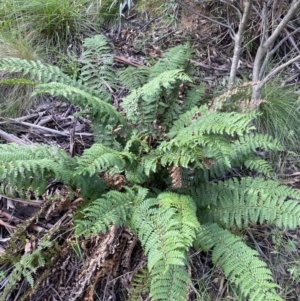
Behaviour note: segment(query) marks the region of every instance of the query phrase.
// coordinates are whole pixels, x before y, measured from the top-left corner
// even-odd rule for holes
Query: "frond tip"
[[[277,285],[274,282],[272,275],[265,262],[261,261],[258,253],[247,246],[241,239],[241,238],[232,234],[227,230],[222,229],[216,224],[203,224],[201,230],[197,237],[195,245],[196,249],[200,247],[206,251],[213,248],[212,256],[214,264],[220,265],[224,271],[225,276],[232,282],[236,284],[240,289],[243,296],[248,297],[248,301],[284,301],[276,292]]]

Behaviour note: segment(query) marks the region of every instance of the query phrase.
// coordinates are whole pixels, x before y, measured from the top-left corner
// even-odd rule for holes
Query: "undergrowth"
[[[193,246],[196,250],[211,251],[213,263],[221,267],[227,279],[236,286],[239,296],[248,300],[283,300],[271,272],[256,250],[246,244],[243,231],[253,224],[261,225],[268,224],[281,229],[295,229],[300,223],[300,193],[296,190],[280,184],[275,178],[273,170],[266,158],[260,155],[261,152],[283,151],[282,143],[266,134],[258,133],[254,124],[261,114],[256,110],[249,110],[245,112],[212,110],[213,106],[200,105],[204,92],[203,85],[191,87],[192,79],[189,75],[190,66],[188,60],[191,53],[189,45],[181,45],[171,50],[152,67],[124,70],[120,75],[123,84],[129,88],[129,95],[123,99],[120,112],[110,105],[107,90],[98,82],[113,86],[115,82],[104,36],[97,36],[85,42],[86,52],[80,80],[75,80],[62,73],[58,68],[38,62],[26,61],[12,58],[0,60],[0,70],[13,73],[17,72],[28,76],[34,88],[34,95],[41,94],[61,95],[65,99],[80,106],[84,115],[90,118],[96,127],[104,129],[96,142],[79,157],[70,157],[64,151],[45,145],[21,146],[6,143],[0,146],[0,173],[1,191],[5,194],[13,189],[21,196],[25,197],[28,190],[37,197],[45,191],[48,182],[52,179],[65,184],[69,190],[85,199],[83,206],[74,216],[76,237],[87,238],[108,231],[112,225],[129,227],[139,239],[147,259],[147,268],[139,271],[133,284],[129,299],[136,300],[147,291],[151,300],[186,301],[192,284],[190,272],[189,250]],[[11,263],[11,271],[6,273],[9,280],[0,300],[5,300],[8,293],[14,289],[13,282],[25,277],[32,286],[37,266],[31,264],[34,256],[40,259],[39,266],[44,265],[42,245],[35,252],[22,256]],[[114,176],[121,176],[126,179],[121,186],[114,183]],[[142,84],[130,89],[131,78],[136,78]],[[180,91],[186,96],[183,100],[178,97]],[[95,68],[103,68],[101,73],[95,72]],[[99,65],[92,64],[96,56]],[[97,49],[95,55],[88,49]],[[18,83],[18,80],[12,79],[11,84]]]

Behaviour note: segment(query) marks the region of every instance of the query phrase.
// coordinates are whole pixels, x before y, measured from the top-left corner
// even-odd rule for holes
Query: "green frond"
[[[250,170],[253,170],[268,177],[269,178],[274,178],[275,172],[274,174],[274,170],[272,166],[268,161],[263,159],[258,156],[252,156],[250,154],[247,158],[243,163],[246,168]]]
[[[106,232],[108,228],[113,224],[120,226],[127,225],[132,213],[134,201],[139,197],[135,190],[128,188],[125,193],[112,190],[100,198],[95,200],[88,204],[88,206],[80,211],[75,218],[75,235],[78,237],[82,235],[86,237],[90,237],[92,235],[96,235],[100,232]],[[140,194],[145,192],[143,190]]]
[[[275,139],[268,135],[255,133],[248,133],[250,134],[240,136],[234,143],[235,154],[236,153],[247,154],[252,153],[257,151],[257,149],[262,149],[265,151],[282,151],[283,149],[282,145],[280,144],[278,140]]]
[[[196,208],[194,202],[190,197],[173,193],[160,193],[157,198],[146,199],[135,206],[131,221],[133,228],[137,233],[148,259],[148,268],[150,272],[151,278],[150,294],[151,300],[169,301],[170,300],[186,300],[190,278],[187,269],[187,253],[188,249],[192,244],[200,227],[196,215]]]
[[[227,228],[235,226],[239,228],[247,227],[251,223],[257,224],[258,223],[262,224],[266,222],[270,225],[275,225],[280,228],[288,229],[286,228],[294,229],[299,225],[300,217],[300,205],[298,201],[300,198],[300,192],[271,180],[265,180],[261,178],[254,178],[246,177],[239,180],[234,178],[221,182],[203,184],[197,187],[198,194],[194,196],[198,209],[198,215],[201,222],[206,222],[217,223]]]
[[[195,245],[196,249],[201,248],[206,251],[213,248],[212,255],[213,262],[221,266],[224,271],[226,277],[240,288],[242,295],[246,297],[250,301],[283,301],[282,297],[279,297],[275,290],[278,286],[274,282],[272,275],[266,264],[260,260],[258,252],[248,247],[241,239],[241,238],[232,234],[227,230],[222,229],[216,224],[203,224],[201,230],[198,234]]]
[[[46,257],[43,253],[43,249],[48,249],[53,246],[53,242],[44,240],[40,242],[38,247],[30,253],[24,254],[19,258],[15,258],[12,271],[7,277],[7,282],[6,282],[4,290],[1,292],[0,301],[6,301],[11,289],[19,282],[24,278],[27,280],[32,288],[34,284],[33,274],[37,271],[38,268],[43,267],[46,263]]]
[[[179,221],[180,227],[179,231],[186,247],[186,252],[189,246],[191,246],[195,238],[197,232],[200,226],[197,217],[195,213],[197,209],[193,199],[190,197],[185,195],[181,195],[174,193],[169,192],[165,192],[158,195],[157,200],[161,210],[168,210],[168,208],[176,208],[176,214],[175,218]]]
[[[84,49],[80,61],[82,65],[80,75],[80,79],[84,85],[88,87],[97,92],[100,98],[106,99],[110,99],[110,95],[107,89],[107,85],[111,88],[115,89],[117,85],[116,75],[113,66],[114,60],[112,50],[105,36],[103,35],[97,35],[85,39],[83,45]]]
[[[38,82],[30,80],[23,78],[7,78],[9,79],[0,80],[0,86],[1,84],[8,85],[22,85],[35,86],[39,83]]]
[[[196,107],[191,108],[190,110],[180,115],[177,120],[173,123],[173,125],[170,130],[167,134],[169,138],[173,138],[179,133],[177,132],[183,129],[183,128],[188,126],[196,119],[200,116],[208,113],[208,109],[207,106],[201,106],[200,108]]]
[[[179,45],[172,48],[167,51],[163,56],[155,65],[150,68],[150,81],[154,79],[164,72],[179,69],[183,69],[185,73],[186,72],[188,67],[188,60],[189,60],[191,56],[191,52],[192,52],[190,47],[187,43],[183,45]]]
[[[44,145],[22,146],[14,144],[6,144],[4,145],[0,145],[0,181],[3,188],[8,187],[15,187],[20,194],[23,189],[30,189],[34,191],[40,190],[42,193],[46,188],[50,179],[54,179],[57,181],[61,181],[69,185],[72,181],[73,175],[72,169],[74,169],[76,165],[76,159],[69,156],[62,150],[57,149],[57,148]]]
[[[243,135],[249,132],[255,128],[250,125],[251,122],[255,116],[255,112],[250,114],[231,112],[227,113],[223,112],[211,112],[207,111],[206,115],[202,115],[197,118],[188,126],[179,131],[178,135],[181,136],[190,135],[213,134],[225,135],[226,134],[231,136],[238,135]]]
[[[148,256],[148,267],[150,271],[155,268],[156,264],[161,260],[164,260],[166,266],[173,265],[186,265],[186,250],[190,247],[199,225],[196,219],[194,201],[187,196],[169,193],[163,193],[158,196],[157,199],[153,198],[144,200],[134,211],[132,218],[132,223],[133,227],[137,233],[144,248],[145,252]],[[189,223],[191,219],[193,222]]]
[[[171,265],[166,267],[165,263],[162,259],[156,266],[151,273],[151,277],[150,296],[151,300],[156,301],[186,301],[188,296],[188,290],[190,282],[190,277],[186,267],[178,265]]]
[[[127,181],[132,184],[141,184],[145,183],[148,179],[148,178],[145,173],[143,165],[139,164],[131,164],[126,167],[125,173]]]
[[[85,150],[82,156],[78,158],[78,166],[76,170],[76,174],[80,175],[85,175],[87,174],[91,176],[97,173],[109,171],[109,168],[113,168],[121,172],[125,167],[126,165],[126,159],[130,163],[132,163],[134,159],[132,155],[128,152],[119,152],[100,144],[93,144],[91,148]]]
[[[92,123],[91,128],[92,131],[94,136],[94,142],[116,150],[122,150],[123,148],[122,144],[118,141],[118,137],[122,135],[124,131],[124,127],[122,126],[117,126],[114,118],[110,118],[107,122],[96,122]],[[126,136],[131,132],[128,128],[125,128],[126,132],[127,133],[123,135]],[[111,121],[109,120],[112,119]]]
[[[162,97],[168,97],[168,95],[172,94],[174,87],[179,86],[179,83],[183,82],[192,81],[180,68],[175,70],[165,71],[140,88],[133,90],[131,94],[126,97],[123,101],[122,106],[128,120],[132,122],[142,129],[155,128],[159,118],[168,110],[168,104],[164,103]]]
[[[204,95],[205,89],[205,87],[203,83],[200,84],[195,86],[191,89],[187,91],[186,96],[183,101],[183,108],[182,112],[184,113],[191,110],[196,106],[198,106]]]
[[[105,121],[107,123],[109,118],[110,121],[115,120],[115,124],[116,123],[126,124],[121,114],[110,104],[92,95],[85,91],[75,87],[66,85],[62,83],[53,82],[46,84],[41,84],[37,85],[32,95],[43,94],[49,94],[53,96],[62,96],[72,102],[79,105],[86,110],[86,113],[90,115],[93,119]]]
[[[147,83],[150,71],[150,68],[148,67],[143,66],[139,67],[134,67],[130,66],[118,72],[118,75],[122,84],[123,85],[132,92],[133,89],[137,89]]]
[[[131,285],[129,293],[129,300],[127,301],[140,301],[142,297],[144,294],[148,294],[150,290],[150,274],[146,266],[145,267],[139,270],[134,276],[131,282]]]
[[[0,71],[3,71],[11,73],[19,73],[23,76],[26,76],[26,78],[31,80],[43,83],[52,82],[59,82],[63,83],[67,85],[74,85],[75,81],[70,77],[62,72],[58,67],[47,64],[45,64],[40,61],[29,61],[24,59],[14,58],[2,58],[0,61]]]

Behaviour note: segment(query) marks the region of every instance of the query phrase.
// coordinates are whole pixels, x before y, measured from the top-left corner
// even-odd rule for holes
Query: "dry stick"
[[[293,1],[287,13],[274,30],[269,38],[265,41],[261,43],[256,54],[254,62],[253,71],[253,82],[256,82],[260,84],[253,86],[252,93],[252,99],[260,99],[263,86],[266,81],[265,80],[263,84],[258,82],[262,79],[260,77],[262,65],[261,62],[267,53],[274,44],[275,41],[291,19],[300,7],[300,0],[293,0]],[[281,69],[275,68],[275,70],[282,70]]]
[[[240,55],[242,47],[241,46],[244,36],[244,32],[249,18],[250,12],[253,2],[253,0],[247,0],[249,1],[245,1],[245,6],[243,15],[239,26],[238,32],[239,33],[235,34],[234,40],[235,40],[234,54],[232,59],[232,63],[230,73],[229,81],[228,85],[228,89],[230,92],[233,88],[233,85],[236,77],[239,59],[240,59]]]
[[[264,61],[262,64],[261,69],[259,75],[260,80],[262,78],[265,71],[270,58],[280,47],[286,40],[290,38],[296,33],[300,31],[300,27],[299,27],[292,32],[287,35],[278,43],[277,44],[271,51],[267,51],[267,53],[265,57]]]
[[[24,141],[17,137],[12,134],[8,134],[8,133],[0,129],[0,137],[1,137],[5,140],[9,142],[18,143],[16,144],[23,145],[28,145],[29,143],[24,142]]]
[[[67,136],[71,135],[70,134],[69,132],[65,132],[52,129],[38,125],[33,124],[25,122],[17,121],[13,119],[9,119],[11,122],[23,125],[28,126],[32,128],[36,128],[37,129],[45,132],[49,132],[56,135]],[[75,135],[93,136],[93,134],[85,133],[74,133],[74,135]],[[1,135],[1,131],[0,133]]]
[[[300,55],[299,55],[292,59],[291,59],[285,63],[277,67],[272,69],[259,84],[260,85],[264,85],[269,81],[277,74],[283,69],[288,66],[294,62],[298,60],[300,60]]]

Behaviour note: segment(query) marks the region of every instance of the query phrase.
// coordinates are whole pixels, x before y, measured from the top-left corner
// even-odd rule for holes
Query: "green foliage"
[[[273,283],[273,278],[271,273],[266,264],[259,259],[259,253],[248,247],[241,239],[241,238],[220,227],[217,224],[212,223],[208,224],[203,224],[196,240],[196,248],[200,247],[206,250],[213,249],[212,254],[213,262],[219,264],[223,269],[226,277],[227,277],[240,288],[243,296],[248,297],[248,301],[270,300],[268,301],[284,300],[277,295],[275,288],[278,286]]]
[[[34,280],[32,275],[36,272],[38,268],[43,267],[46,263],[46,257],[43,253],[44,249],[48,249],[53,246],[53,242],[43,240],[37,248],[30,253],[25,254],[18,258],[14,258],[14,268],[7,278],[7,282],[3,291],[0,297],[0,301],[4,301],[7,300],[7,296],[10,294],[10,290],[24,277],[32,288],[34,284]],[[4,261],[7,259],[3,258],[1,259]]]
[[[188,100],[179,100],[178,93],[185,83],[193,81],[186,73],[188,69],[186,59],[189,53],[187,46],[178,46],[147,72],[143,71],[147,80],[143,86],[134,88],[121,104],[123,111],[119,112],[111,105],[97,96],[93,86],[86,87],[95,74],[88,62],[82,64],[89,70],[78,83],[61,73],[59,69],[38,63],[18,61],[23,66],[16,68],[17,61],[9,60],[0,61],[4,68],[29,75],[29,80],[43,81],[35,86],[35,93],[49,93],[53,95],[61,95],[80,106],[98,128],[107,126],[103,139],[104,143],[96,143],[79,158],[70,158],[65,152],[46,146],[30,146],[2,145],[0,155],[0,179],[5,193],[16,190],[20,193],[32,190],[42,193],[49,179],[63,182],[86,199],[80,211],[74,215],[76,236],[83,236],[87,238],[100,232],[106,232],[112,225],[129,227],[138,237],[146,255],[150,286],[149,295],[152,300],[187,300],[190,283],[188,249],[194,245],[206,251],[212,249],[213,261],[224,269],[225,276],[240,289],[241,295],[250,300],[282,300],[276,293],[276,285],[265,263],[258,259],[258,254],[247,246],[241,239],[229,232],[242,230],[250,223],[268,223],[284,229],[297,227],[300,216],[299,193],[269,178],[275,178],[266,157],[269,152],[282,150],[281,144],[269,136],[257,133],[254,123],[258,116],[257,112],[242,113],[213,111],[206,105],[198,106],[204,91],[201,85],[185,93]],[[107,45],[100,36],[98,42],[90,39],[92,50],[95,42],[105,53]],[[103,60],[99,66],[104,68],[104,80],[110,81],[110,62],[107,70]],[[116,175],[123,178],[125,182],[121,186],[114,183],[113,179]],[[85,57],[94,61],[93,51]],[[250,171],[255,175],[254,179],[248,176]],[[258,174],[264,174],[267,179],[260,178]],[[128,76],[125,71],[121,76]]]
[[[284,185],[280,185],[278,182],[270,180],[264,180],[260,178],[254,178],[246,177],[239,180],[235,178],[224,181],[220,181],[216,183],[206,183],[197,187],[198,194],[201,194],[201,198],[195,197],[199,209],[198,214],[201,221],[208,223],[217,223],[228,229],[233,227],[237,227],[241,229],[246,227],[251,223],[258,224],[262,224],[266,222],[270,225],[276,225],[277,227],[287,229],[296,229],[300,219],[300,209],[297,200],[300,200],[300,193],[297,191]]]
[[[80,78],[84,85],[98,92],[98,96],[102,99],[106,100],[106,99],[110,100],[110,96],[105,85],[109,86],[111,89],[115,89],[117,84],[115,72],[113,68],[113,57],[111,48],[108,44],[108,42],[103,35],[96,35],[91,38],[85,39],[83,44],[84,50],[82,54],[81,65],[82,63]]]
[[[129,121],[135,124],[138,129],[142,130],[146,129],[152,131],[157,130],[157,124],[162,122],[161,120],[168,110],[171,103],[175,101],[173,97],[174,89],[179,83],[192,81],[180,68],[175,70],[165,71],[145,85],[132,91],[132,93],[123,100],[122,107]]]
[[[137,68],[133,67],[129,67],[122,70],[118,72],[119,77],[123,85],[127,88],[131,90],[133,89],[137,89],[147,83],[148,77],[149,79],[150,69],[144,66],[142,66]]]
[[[262,113],[256,121],[256,124],[260,132],[269,134],[270,136],[275,137],[290,150],[298,150],[298,138],[300,134],[300,124],[299,101],[299,97],[294,88],[283,88],[277,79],[271,83],[267,84],[263,91],[262,98],[266,101],[260,104],[259,111]]]
[[[10,72],[3,69],[0,73],[0,86],[1,90],[0,95],[0,115],[4,117],[18,117],[24,113],[28,109],[41,101],[41,97],[30,97],[33,90],[32,85],[14,82],[9,82],[10,78]],[[23,59],[35,61],[39,59],[39,54],[38,56],[39,49],[38,47],[34,47],[23,37],[19,34],[3,32],[0,35],[0,59],[11,57],[9,58]],[[15,79],[21,80],[22,75],[15,73],[14,74]]]
[[[29,37],[36,43],[40,43],[41,38],[49,45],[61,46],[65,47],[67,42],[73,37],[79,35],[85,29],[87,29],[88,14],[86,10],[89,7],[90,1],[81,0],[77,1],[69,0],[47,0],[46,2],[41,0],[8,0],[6,1],[2,1],[0,8],[2,12],[4,20],[9,24],[10,30],[16,29],[24,35]]]
[[[4,58],[0,59],[0,70],[14,74],[15,73],[20,73],[24,76],[27,76],[27,78],[35,81],[43,83],[52,82],[58,82],[66,84],[75,84],[74,80],[62,72],[58,67],[47,64],[45,64],[40,61],[35,61],[31,60],[29,61],[25,59],[8,57],[10,58]]]
[[[131,283],[131,288],[129,294],[129,300],[127,301],[140,301],[142,297],[143,294],[149,294],[150,288],[150,276],[147,267],[145,267],[137,271],[139,272],[135,274]]]
[[[125,125],[125,122],[121,114],[117,112],[115,108],[110,104],[102,100],[97,97],[92,95],[87,92],[75,87],[66,85],[62,83],[51,82],[47,84],[41,84],[37,85],[32,95],[41,94],[49,94],[55,96],[60,95],[74,103],[79,105],[86,111],[82,111],[89,115],[92,120],[100,121],[106,124],[109,122],[112,124],[116,124],[120,123]]]
[[[29,189],[36,192],[44,192],[51,178],[60,181],[70,184],[72,180],[72,170],[75,166],[75,159],[68,156],[65,152],[58,149],[57,148],[44,145],[35,145],[30,147],[13,144],[9,144],[5,145],[0,145],[0,159],[1,163],[0,168],[0,175],[1,191],[7,193],[12,188],[17,190],[19,194],[23,195],[23,189]]]

